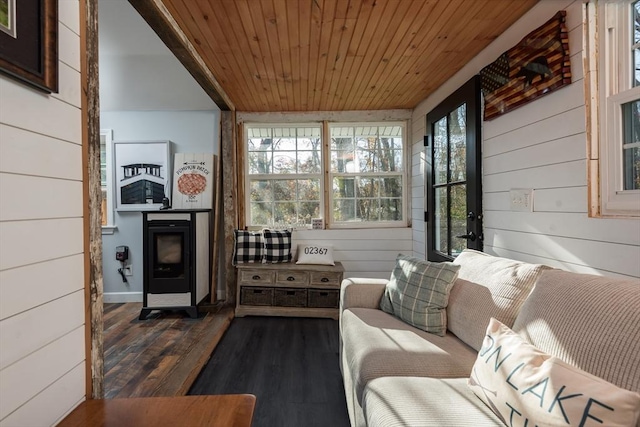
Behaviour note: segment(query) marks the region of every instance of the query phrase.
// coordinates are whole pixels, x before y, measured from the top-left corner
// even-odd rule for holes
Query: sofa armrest
[[[354,307],[367,308],[379,308],[381,299],[383,295],[388,279],[363,278],[348,278],[343,280],[341,284],[340,307],[340,313],[346,309]]]

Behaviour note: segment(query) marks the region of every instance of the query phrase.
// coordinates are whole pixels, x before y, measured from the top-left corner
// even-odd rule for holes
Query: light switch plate
[[[510,201],[510,209],[514,211],[533,212],[533,189],[511,189],[509,193]]]

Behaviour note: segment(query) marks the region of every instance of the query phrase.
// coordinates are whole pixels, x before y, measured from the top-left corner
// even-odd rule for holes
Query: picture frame
[[[171,158],[171,141],[113,141],[113,155],[114,199],[116,211],[139,211],[158,210],[162,205],[162,198],[171,196],[171,175],[172,171]]]
[[[0,72],[47,93],[58,93],[58,0],[0,0]]]

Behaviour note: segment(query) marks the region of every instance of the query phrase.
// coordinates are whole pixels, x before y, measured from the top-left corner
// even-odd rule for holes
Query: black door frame
[[[435,250],[435,191],[432,186],[435,181],[433,165],[433,124],[461,105],[466,103],[467,107],[466,130],[467,145],[466,156],[467,169],[466,182],[468,211],[473,212],[473,216],[469,215],[467,219],[467,233],[475,235],[474,240],[467,238],[467,248],[483,251],[482,204],[482,165],[481,146],[482,142],[481,79],[477,74],[449,96],[427,114],[426,121],[425,154],[429,160],[426,165],[426,190],[427,202],[425,214],[426,228],[427,235],[426,240],[427,259],[434,261],[452,261],[453,257]],[[468,141],[475,141],[471,145]],[[449,230],[451,229],[449,220]]]

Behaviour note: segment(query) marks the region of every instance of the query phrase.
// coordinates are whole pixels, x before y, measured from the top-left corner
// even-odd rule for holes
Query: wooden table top
[[[256,399],[254,395],[246,394],[236,395],[209,395],[165,397],[154,397],[88,400],[82,403],[58,424],[59,427],[140,427],[148,426],[159,427],[163,426],[216,427],[250,427],[252,420]]]

